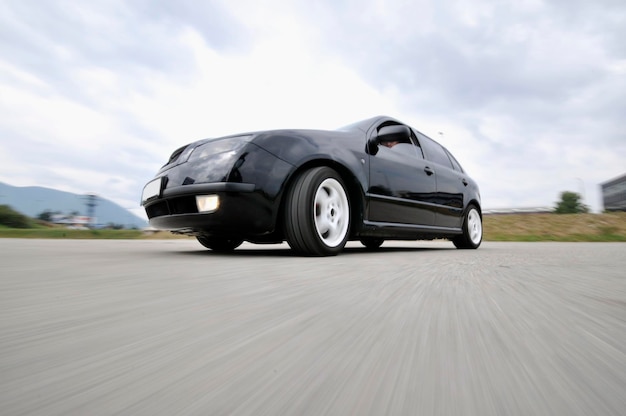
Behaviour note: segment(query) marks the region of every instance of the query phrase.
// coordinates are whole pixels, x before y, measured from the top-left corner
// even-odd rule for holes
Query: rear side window
[[[420,133],[417,133],[421,144],[424,149],[425,154],[427,159],[446,167],[453,169],[453,165],[445,149],[440,145],[431,139],[427,137]]]
[[[447,149],[445,149],[449,158],[452,163],[454,170],[461,171],[459,172],[464,172],[460,164],[454,157]]]

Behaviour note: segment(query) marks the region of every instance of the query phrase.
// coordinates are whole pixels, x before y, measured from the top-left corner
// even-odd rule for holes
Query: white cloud
[[[31,142],[42,146],[42,150],[51,145],[68,149],[68,151],[79,151],[96,152],[111,136],[111,126],[114,122],[106,116],[75,102],[70,101],[65,98],[52,95],[46,96],[38,95],[4,85],[0,89],[0,107],[5,115],[0,126],[4,129],[15,131],[24,136],[28,136]]]
[[[362,81],[356,73],[334,62],[318,61],[288,42],[277,46],[270,42],[261,42],[245,57],[223,57],[204,43],[200,35],[189,28],[182,38],[185,45],[193,51],[197,66],[194,75],[193,81],[183,85],[168,83],[166,79],[155,79],[150,83],[152,88],[148,94],[132,96],[127,110],[145,125],[152,125],[171,141],[179,144],[208,136],[212,137],[252,130],[289,127],[334,128],[382,111],[393,110],[393,105],[385,96]]]

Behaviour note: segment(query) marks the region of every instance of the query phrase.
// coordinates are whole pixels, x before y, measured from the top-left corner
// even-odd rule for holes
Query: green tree
[[[558,202],[554,212],[560,214],[585,213],[589,212],[589,208],[582,203],[580,194],[573,192],[569,191],[565,191],[560,194],[561,200]]]
[[[12,228],[32,228],[32,222],[30,218],[14,210],[8,205],[0,205],[0,224]]]
[[[53,212],[49,210],[44,210],[44,211],[39,214],[38,214],[36,218],[42,221],[51,222],[52,218]]]

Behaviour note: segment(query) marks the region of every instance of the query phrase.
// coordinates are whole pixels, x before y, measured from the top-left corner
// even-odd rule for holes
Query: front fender
[[[344,170],[352,175],[362,188],[364,193],[367,188],[369,165],[369,160],[365,154],[364,135],[345,132],[330,132],[320,133],[316,131],[307,132],[286,130],[278,132],[261,134],[254,139],[253,143],[291,165],[297,170],[308,165],[340,165]]]

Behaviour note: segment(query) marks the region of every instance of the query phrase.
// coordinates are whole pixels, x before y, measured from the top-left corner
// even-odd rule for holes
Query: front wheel
[[[317,167],[304,172],[298,176],[286,195],[284,224],[285,234],[288,243],[293,250],[302,254],[312,256],[323,256],[336,255],[342,251],[347,241],[350,222],[350,207],[349,202],[343,181],[336,171],[328,167]]]
[[[243,242],[243,240],[238,238],[232,238],[221,236],[196,236],[197,240],[205,247],[217,252],[228,252],[233,250],[240,246]]]
[[[463,233],[452,240],[455,246],[460,249],[475,249],[479,247],[482,241],[483,232],[481,216],[477,209],[474,205],[470,205],[464,217],[463,229]]]

